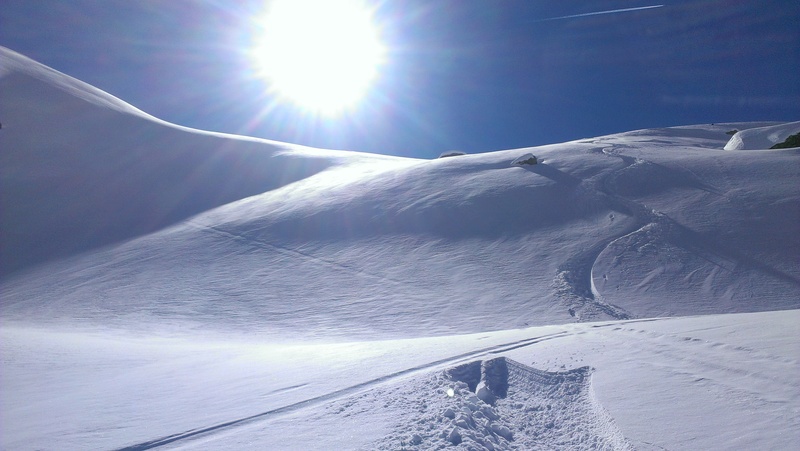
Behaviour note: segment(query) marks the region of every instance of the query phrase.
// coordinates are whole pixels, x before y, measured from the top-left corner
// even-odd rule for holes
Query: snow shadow
[[[581,179],[578,178],[564,172],[544,163],[533,165],[525,165],[519,166],[531,172],[547,178],[559,184],[561,184],[567,187],[575,187],[581,183]]]

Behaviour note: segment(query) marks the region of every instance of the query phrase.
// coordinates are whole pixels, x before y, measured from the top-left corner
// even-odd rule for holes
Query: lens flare
[[[355,0],[278,0],[273,2],[258,21],[259,36],[255,40],[250,52],[250,57],[257,73],[266,80],[272,92],[307,109],[328,115],[336,113],[355,105],[367,90],[377,75],[385,53],[376,28],[373,23],[372,13],[362,2]]]

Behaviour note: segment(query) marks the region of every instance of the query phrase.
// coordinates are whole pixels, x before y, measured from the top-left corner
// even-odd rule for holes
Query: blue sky
[[[447,150],[462,150],[470,153],[532,146],[643,128],[730,121],[800,120],[800,3],[790,0],[624,1],[411,0],[374,2],[377,22],[389,54],[378,79],[359,107],[340,117],[321,119],[270,98],[245,54],[252,37],[252,17],[264,7],[264,1],[180,0],[165,1],[91,0],[6,0],[0,11],[0,44],[98,87],[160,118],[186,126],[322,147],[432,158]],[[586,16],[590,13],[659,5],[663,7]]]

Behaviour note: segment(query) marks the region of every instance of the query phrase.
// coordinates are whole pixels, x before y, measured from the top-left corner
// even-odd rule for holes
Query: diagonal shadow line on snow
[[[396,279],[373,273],[345,264],[336,261],[313,255],[313,254],[288,247],[275,244],[262,239],[234,233],[225,230],[219,227],[215,226],[201,224],[191,221],[187,221],[188,224],[198,229],[214,233],[222,236],[241,241],[263,248],[271,249],[283,254],[296,256],[318,264],[324,265],[369,278],[384,282],[389,282],[399,286],[407,284],[406,283]]]
[[[719,240],[697,232],[670,219],[674,225],[678,233],[682,233],[686,238],[687,248],[699,257],[728,271],[733,271],[738,264],[751,268],[764,274],[800,288],[800,279],[793,275],[772,266],[735,249]],[[719,263],[718,259],[734,263],[734,268],[729,268]]]
[[[421,372],[433,370],[440,366],[457,364],[469,359],[492,354],[497,354],[521,348],[550,340],[575,335],[573,331],[563,330],[558,332],[492,346],[446,358],[396,372],[322,395],[260,413],[207,427],[193,429],[116,449],[119,451],[142,451],[156,448],[179,441],[199,437],[211,433],[244,425],[275,416],[290,413],[328,401],[334,400],[370,389],[384,383]],[[641,322],[657,321],[664,318],[651,318],[621,321],[617,321],[594,325],[593,328],[601,328]]]
[[[563,184],[571,188],[577,187],[582,181],[582,180],[565,172],[548,165],[542,164],[519,166],[529,171],[547,178],[557,183]]]

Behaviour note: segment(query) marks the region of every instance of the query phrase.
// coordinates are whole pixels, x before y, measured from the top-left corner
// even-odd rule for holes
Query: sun
[[[357,104],[373,82],[383,61],[385,51],[373,21],[373,14],[361,0],[275,0],[270,2],[263,16],[258,21],[259,35],[251,48],[250,57],[257,73],[266,80],[272,92],[306,109],[327,115],[338,113]]]

